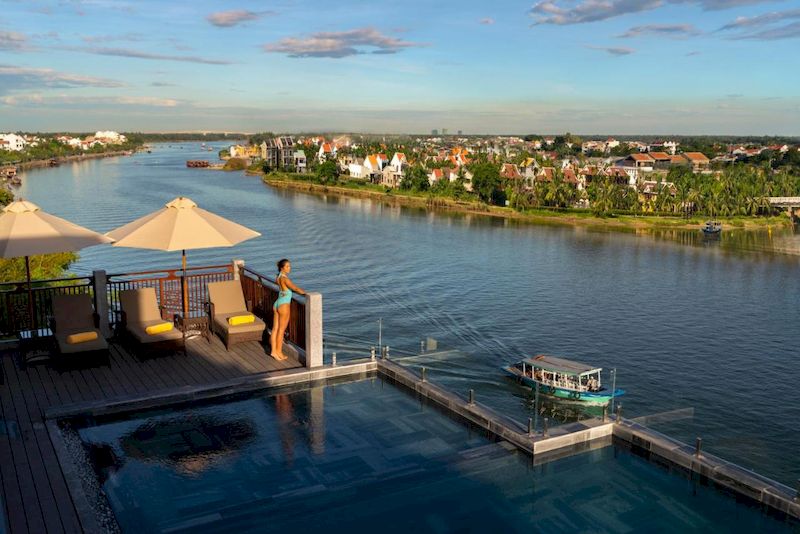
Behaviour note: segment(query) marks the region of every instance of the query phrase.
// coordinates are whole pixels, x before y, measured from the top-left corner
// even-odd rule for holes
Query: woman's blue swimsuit
[[[291,303],[292,297],[292,290],[287,288],[287,289],[279,291],[279,297],[275,302],[273,306],[274,310],[278,310],[281,305]],[[285,276],[283,272],[280,272],[277,278],[279,279],[283,276]]]

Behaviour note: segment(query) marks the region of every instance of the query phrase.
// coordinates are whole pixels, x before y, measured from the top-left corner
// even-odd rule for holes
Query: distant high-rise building
[[[431,134],[433,136],[437,136],[439,132],[438,129],[432,129]]]
[[[442,131],[442,135],[445,136],[446,136],[448,132],[447,128],[444,128],[440,131]]]
[[[457,132],[459,136],[463,135],[463,131],[462,130],[458,130],[458,132]]]

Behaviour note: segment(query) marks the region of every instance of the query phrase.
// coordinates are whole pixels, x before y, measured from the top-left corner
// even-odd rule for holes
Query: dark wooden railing
[[[173,318],[175,314],[183,314],[182,279],[184,272],[180,269],[162,270],[108,275],[108,292],[110,319],[112,326],[118,320],[119,316],[116,312],[119,308],[119,292],[124,290],[151,287],[155,288],[159,302],[162,307],[164,318],[169,319]],[[198,317],[206,314],[205,305],[208,299],[207,285],[212,282],[229,280],[233,279],[233,264],[215,266],[193,267],[187,268],[186,281],[186,289],[188,300],[187,317]]]
[[[23,282],[0,283],[0,337],[18,336],[22,333],[33,331],[40,336],[49,334],[49,319],[53,316],[52,299],[55,294],[74,294],[85,293],[95,296],[95,280],[93,276],[84,277],[36,281],[32,289],[33,303],[33,316],[29,313],[27,284]],[[165,320],[183,312],[183,272],[180,268],[129,273],[112,274],[106,275],[106,289],[109,325],[115,326],[119,319],[119,291],[151,287],[155,289]],[[187,317],[201,317],[207,313],[208,292],[207,287],[209,283],[234,279],[234,264],[187,268],[185,286],[188,299]],[[278,297],[279,289],[273,278],[244,267],[239,267],[239,276],[246,302],[251,306],[251,311],[264,320],[271,330],[273,321],[273,305]],[[290,305],[291,316],[287,329],[287,339],[301,349],[306,350],[306,297],[295,294]]]
[[[263,319],[271,330],[273,321],[273,305],[278,298],[279,288],[271,278],[245,267],[239,271],[245,299],[252,307],[252,312]],[[288,340],[301,349],[306,350],[306,324],[305,301],[304,297],[294,294],[290,306],[290,319],[287,329]]]
[[[34,280],[31,292],[33,307],[33,316],[30,312],[28,287],[26,282],[0,283],[0,336],[4,337],[17,336],[24,332],[46,335],[49,330],[49,319],[53,316],[52,301],[54,295],[63,294],[80,294],[87,293],[93,296],[94,288],[94,277],[83,277],[43,280]]]

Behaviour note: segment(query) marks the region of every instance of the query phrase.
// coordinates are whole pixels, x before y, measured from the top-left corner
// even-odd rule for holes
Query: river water
[[[341,358],[365,355],[370,344],[377,344],[379,325],[394,358],[428,369],[429,379],[463,393],[473,388],[478,399],[523,422],[534,413],[529,392],[504,378],[499,367],[529,354],[548,353],[617,369],[618,385],[628,391],[623,400],[625,415],[632,417],[680,410],[654,426],[689,443],[701,435],[706,449],[793,486],[800,475],[798,449],[800,417],[798,355],[800,336],[800,236],[788,229],[756,233],[728,232],[718,241],[705,241],[698,231],[605,231],[593,228],[531,225],[483,217],[399,207],[374,201],[274,190],[254,177],[185,167],[185,159],[216,158],[216,150],[202,153],[198,143],[156,145],[151,153],[88,161],[24,173],[19,195],[40,205],[43,209],[99,231],[107,231],[154,210],[178,195],[188,196],[204,208],[262,232],[263,236],[234,248],[190,251],[190,265],[218,264],[242,257],[254,269],[271,274],[276,260],[284,256],[293,260],[293,280],[303,288],[324,293],[326,346]],[[179,266],[179,254],[107,247],[86,249],[71,271],[84,274],[100,267],[111,273]],[[577,407],[544,405],[536,416],[562,420],[585,415]],[[420,341],[430,338],[437,344],[420,355]]]

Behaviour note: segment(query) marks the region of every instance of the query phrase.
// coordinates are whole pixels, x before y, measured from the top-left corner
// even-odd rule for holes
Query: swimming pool
[[[353,532],[375,527],[383,532],[419,531],[432,532],[471,531],[585,531],[602,532],[639,531],[790,531],[796,525],[777,519],[706,486],[661,469],[620,448],[612,446],[533,467],[530,458],[421,402],[404,390],[378,377],[354,382],[329,383],[303,389],[285,389],[175,409],[148,412],[120,419],[98,420],[75,429],[91,460],[96,478],[123,532],[201,532],[296,531],[310,528]]]

